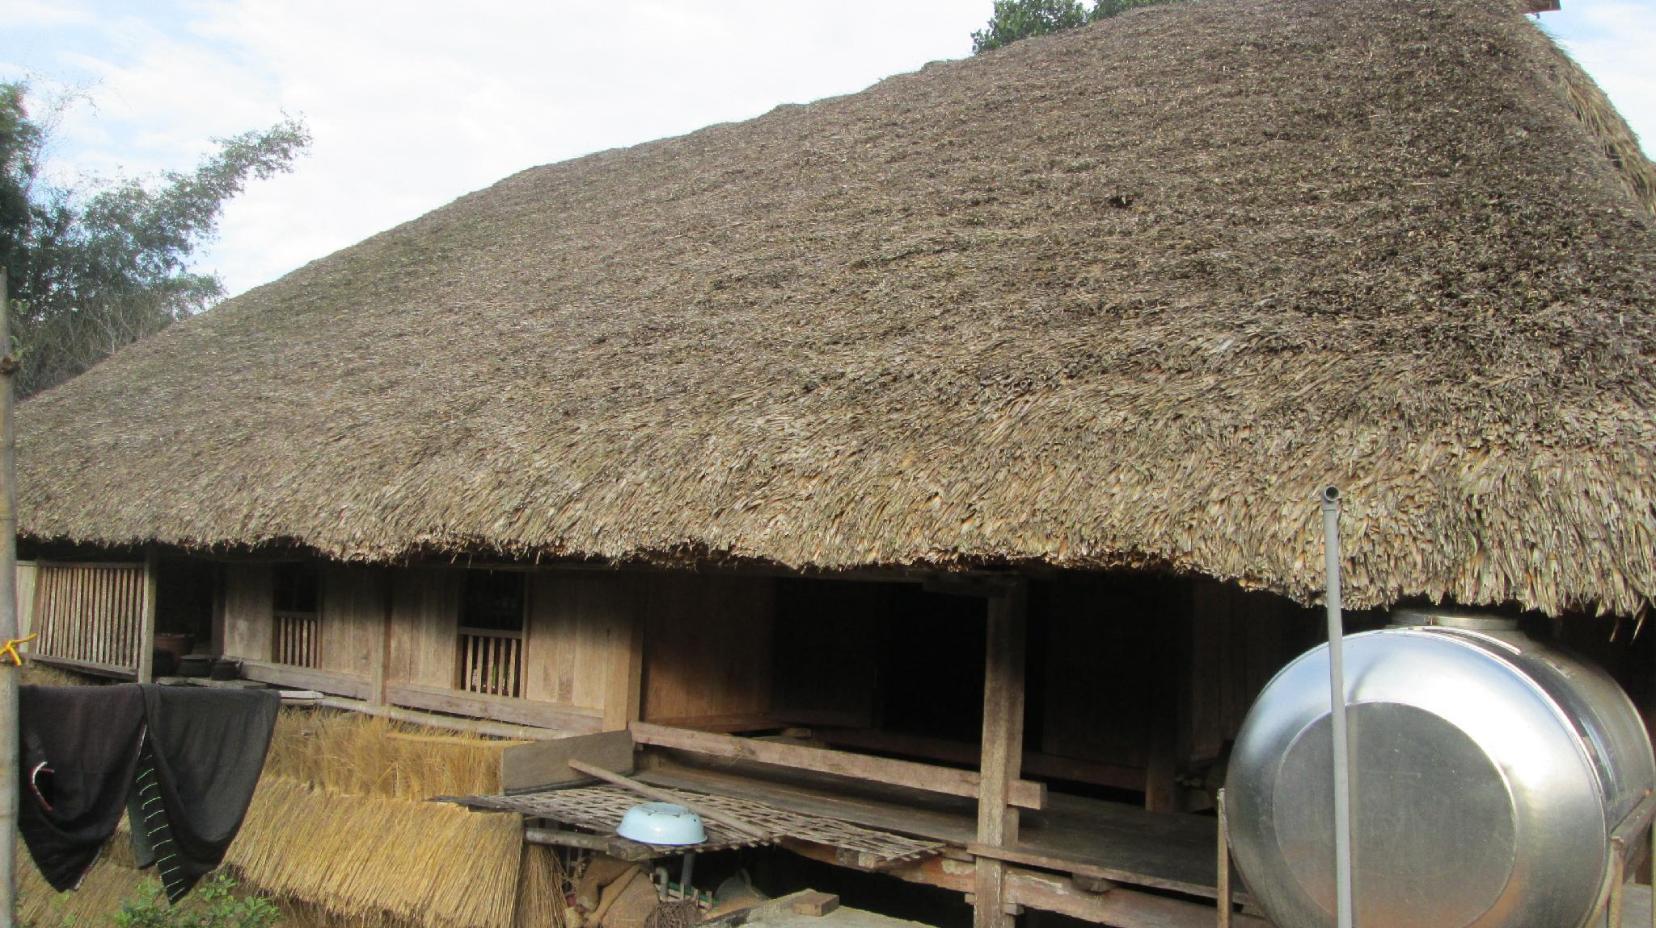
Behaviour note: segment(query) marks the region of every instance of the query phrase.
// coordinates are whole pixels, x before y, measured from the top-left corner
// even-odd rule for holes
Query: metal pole
[[[7,281],[4,267],[0,267],[0,645],[17,638],[15,472],[13,416],[13,375],[17,365],[11,351]],[[12,928],[16,923],[15,860],[18,793],[18,691],[17,668],[0,664],[0,928]]]
[[[1217,793],[1215,804],[1217,823],[1217,887],[1216,898],[1218,909],[1217,928],[1231,928],[1233,899],[1230,874],[1230,853],[1228,839],[1228,821],[1225,791],[1222,787]]]
[[[1329,649],[1335,838],[1335,873],[1337,928],[1354,928],[1350,769],[1350,761],[1343,666],[1343,625],[1340,568],[1341,561],[1339,528],[1340,496],[1337,487],[1329,486],[1322,491],[1321,500],[1324,520],[1327,618]]]

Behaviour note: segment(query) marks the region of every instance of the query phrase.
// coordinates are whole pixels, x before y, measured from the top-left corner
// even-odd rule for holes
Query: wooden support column
[[[1011,785],[1020,779],[1023,752],[1027,587],[1020,579],[989,598],[987,605],[986,664],[978,810],[977,841],[986,846],[1008,846],[1018,842],[1019,812],[1009,801]],[[1003,861],[980,857],[975,862],[974,928],[1009,928],[1014,923],[1007,888],[1007,867]]]
[[[144,581],[140,622],[136,674],[137,683],[152,683],[154,679],[153,663],[157,614],[158,582],[158,552],[154,545],[146,547]]]
[[[603,696],[603,712],[602,731],[625,731],[631,723],[641,719],[644,657],[644,620],[635,607],[616,619],[609,627],[606,654],[607,663]]]

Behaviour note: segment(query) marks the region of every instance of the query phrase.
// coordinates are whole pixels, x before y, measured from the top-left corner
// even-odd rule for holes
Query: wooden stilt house
[[[183,633],[254,680],[318,690],[340,707],[471,719],[499,734],[536,733],[554,753],[624,730],[633,773],[657,782],[922,842],[923,852],[843,845],[808,824],[770,837],[799,855],[946,889],[987,927],[1034,909],[1127,927],[1206,924],[1215,892],[1211,798],[1231,739],[1258,688],[1289,658],[1317,641],[1322,541],[1314,492],[1332,482],[1346,493],[1346,599],[1360,628],[1401,602],[1497,608],[1592,649],[1647,706],[1655,693],[1649,635],[1632,638],[1656,585],[1656,173],[1598,89],[1508,0],[1190,0],[886,80],[862,93],[523,172],[171,328],[20,408],[21,515],[41,660],[144,677],[152,640]]]

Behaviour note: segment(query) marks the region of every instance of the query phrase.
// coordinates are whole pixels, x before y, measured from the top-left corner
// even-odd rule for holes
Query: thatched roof
[[[129,349],[20,410],[22,529],[32,537],[203,546],[290,542],[349,559],[482,549],[532,556],[737,558],[797,567],[917,564],[1147,565],[1212,574],[1311,600],[1322,587],[1317,487],[1333,481],[1347,493],[1348,602],[1371,606],[1410,596],[1634,613],[1656,589],[1656,249],[1648,165],[1596,90],[1508,0],[1193,0],[890,79],[861,94],[779,109],[757,120],[530,170],[311,265]]]

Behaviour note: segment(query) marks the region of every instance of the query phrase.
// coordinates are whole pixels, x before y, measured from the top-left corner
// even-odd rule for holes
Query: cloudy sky
[[[992,0],[641,0],[445,3],[422,0],[258,0],[103,2],[76,0],[0,0],[0,79],[27,78],[40,98],[74,94],[60,115],[51,156],[59,178],[189,169],[211,148],[210,139],[269,125],[286,114],[304,118],[315,140],[292,174],[257,183],[231,204],[202,267],[219,272],[231,293],[239,292],[524,168],[761,114],[775,106],[856,91],[883,77],[970,53],[970,33],[988,18]],[[1608,92],[1652,150],[1656,136],[1656,0],[1564,0],[1565,10],[1540,18]]]

